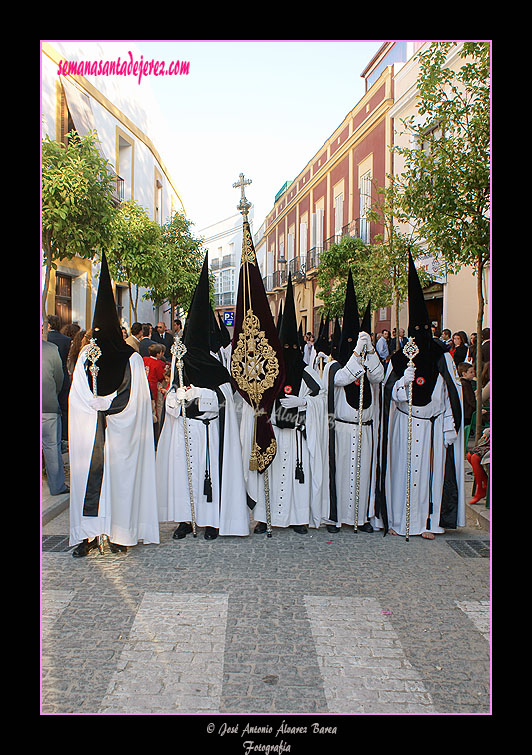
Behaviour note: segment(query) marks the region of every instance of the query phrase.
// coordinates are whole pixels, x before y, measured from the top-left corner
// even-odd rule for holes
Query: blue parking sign
[[[224,324],[227,326],[234,326],[234,312],[224,312],[223,315]]]

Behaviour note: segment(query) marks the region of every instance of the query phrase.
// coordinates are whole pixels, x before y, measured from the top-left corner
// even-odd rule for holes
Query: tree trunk
[[[395,322],[396,332],[396,350],[400,349],[399,348],[399,322],[400,300],[399,291],[396,287],[395,304],[395,316],[396,324]]]
[[[483,365],[482,356],[482,335],[484,307],[484,301],[482,287],[483,261],[481,252],[479,255],[477,270],[477,297],[478,301],[477,324],[477,342],[476,365],[477,386],[476,395],[476,415],[475,442],[478,443],[482,434],[482,386],[481,382]]]
[[[47,234],[43,240],[44,248],[46,256],[46,267],[45,278],[42,296],[42,334],[43,340],[47,340],[47,335],[48,329],[46,324],[47,316],[46,305],[51,273],[52,251],[48,235]]]
[[[138,295],[138,285],[136,288],[136,294],[134,300],[132,294],[132,286],[131,281],[128,280],[128,284],[129,296],[130,304],[133,310],[134,322],[137,322],[137,317]]]

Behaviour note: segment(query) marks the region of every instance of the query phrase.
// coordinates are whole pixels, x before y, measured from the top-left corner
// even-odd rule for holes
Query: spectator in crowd
[[[139,342],[139,354],[143,357],[149,356],[149,347],[155,343],[150,337],[151,331],[151,326],[148,322],[142,325],[142,337]]]
[[[442,330],[441,336],[441,340],[444,344],[446,348],[444,349],[447,351],[451,350],[453,344],[451,331],[446,328]]]
[[[83,329],[81,329],[73,336],[67,360],[67,367],[70,376],[72,376],[82,343],[86,331]]]
[[[64,373],[62,361],[57,346],[51,342],[42,340],[42,448],[47,480],[50,493],[53,496],[69,492],[69,488],[65,483],[64,467],[61,450],[61,410],[58,398],[64,381]]]
[[[484,364],[490,361],[490,328],[483,328],[481,335],[482,340],[481,342],[482,360]]]
[[[389,345],[390,338],[390,334],[387,329],[383,329],[377,341],[376,346],[376,350],[380,360],[383,365],[386,366],[388,362],[391,355]]]
[[[477,353],[477,340],[476,333],[471,333],[471,334],[468,346],[468,351],[467,355],[466,360],[472,364],[476,364]]]
[[[143,357],[143,359],[146,370],[152,403],[152,408],[154,427],[154,435],[156,441],[158,436],[160,416],[157,410],[158,396],[158,384],[164,381],[166,362],[164,356],[165,350],[163,344],[157,343],[149,346],[149,357]]]
[[[458,372],[462,386],[464,417],[464,425],[469,425],[474,411],[476,410],[476,399],[473,384],[476,379],[476,373],[475,366],[464,361],[458,364]]]
[[[455,332],[452,338],[453,344],[450,350],[450,353],[453,358],[456,365],[460,364],[462,362],[466,359],[468,350],[467,346],[463,339],[461,332]]]
[[[305,343],[303,353],[303,360],[305,364],[309,366],[313,365],[316,356],[314,346],[315,339],[312,333],[308,332],[305,337]]]
[[[48,315],[48,331],[47,340],[55,344],[58,348],[62,363],[64,376],[63,385],[58,398],[61,411],[62,422],[61,423],[61,439],[63,452],[68,451],[68,399],[71,381],[67,366],[67,362],[71,341],[70,337],[60,332],[61,325],[59,316],[54,315]]]
[[[80,326],[76,323],[65,324],[62,328],[61,326],[60,332],[70,338],[73,339],[76,333],[80,331]]]
[[[403,348],[407,341],[405,336],[405,332],[403,328],[399,328],[399,335],[398,339],[395,335],[395,328],[394,331],[394,337],[392,337],[389,347],[390,354],[392,354],[396,351]]]
[[[172,357],[171,348],[174,340],[170,332],[167,331],[164,322],[158,322],[156,328],[152,332],[152,340],[164,346],[164,359],[168,362],[170,362]]]
[[[139,350],[140,341],[142,337],[142,324],[138,322],[134,322],[131,327],[131,335],[125,339],[127,344],[129,345],[138,352]]]

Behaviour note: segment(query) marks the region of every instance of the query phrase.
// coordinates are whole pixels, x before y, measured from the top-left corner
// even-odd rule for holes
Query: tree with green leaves
[[[190,228],[192,224],[181,211],[176,211],[170,221],[161,227],[161,245],[160,266],[156,276],[145,295],[159,305],[166,301],[170,302],[171,312],[171,321],[174,322],[176,308],[181,307],[187,312],[200,275],[205,253],[202,249],[203,240],[195,238],[192,234]]]
[[[394,206],[394,177],[390,176],[390,184],[386,187],[375,186],[375,199],[368,213],[368,220],[383,226],[383,234],[377,234],[371,247],[375,257],[382,261],[384,281],[390,296],[386,306],[393,306],[395,313],[395,327],[398,334],[400,325],[399,315],[401,305],[408,299],[408,281],[409,253],[414,260],[424,255],[423,251],[414,240],[411,233],[405,233],[399,230],[396,225],[398,219],[397,210]],[[432,282],[432,278],[421,268],[418,273],[422,287],[429,286]]]
[[[412,146],[394,148],[404,158],[405,168],[395,179],[395,207],[407,217],[421,243],[443,262],[447,273],[455,273],[464,265],[471,266],[477,279],[477,378],[482,372],[481,336],[484,313],[483,275],[490,258],[490,44],[483,42],[465,42],[458,52],[463,64],[455,70],[448,64],[449,56],[457,45],[453,42],[434,43],[419,55],[420,71],[417,82],[417,114],[401,121]],[[482,433],[481,391],[478,390],[476,440]]]
[[[115,280],[122,281],[127,281],[130,300],[134,315],[134,320],[137,320],[138,295],[140,287],[147,288],[158,280],[161,267],[163,263],[161,252],[162,233],[161,226],[150,218],[146,210],[133,200],[129,200],[121,203],[115,215],[113,230],[114,235],[112,247],[107,254],[110,272]],[[136,288],[134,296],[132,289],[133,284]]]
[[[96,254],[109,248],[113,237],[113,220],[116,210],[112,200],[115,178],[108,169],[108,162],[101,157],[96,147],[97,136],[93,131],[83,137],[73,131],[68,134],[68,145],[53,141],[47,135],[42,142],[42,243],[45,272],[42,300],[43,323],[46,318],[46,302],[49,286],[51,269],[59,259],[71,259],[76,256],[86,259],[93,259]]]
[[[375,244],[367,245],[361,238],[345,236],[337,243],[333,244],[321,254],[317,280],[320,287],[317,294],[323,301],[322,312],[332,317],[342,317],[348,273],[352,269],[355,290],[361,318],[369,301],[372,309],[391,306],[393,302],[406,300],[407,293],[408,250],[412,250],[412,256],[416,257],[419,253],[415,246],[400,235],[396,235],[392,243],[377,236]],[[420,275],[423,285],[430,283],[430,278],[421,271]]]

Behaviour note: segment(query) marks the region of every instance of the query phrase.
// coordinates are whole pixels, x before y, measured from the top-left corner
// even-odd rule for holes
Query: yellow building
[[[415,53],[431,43],[402,41],[384,43],[361,74],[366,83],[366,93],[294,179],[285,182],[277,194],[273,208],[255,236],[255,246],[272,312],[275,319],[284,298],[288,272],[292,273],[297,315],[304,332],[312,331],[317,337],[322,303],[317,294],[317,269],[322,251],[345,236],[356,236],[369,243],[385,229],[367,221],[366,214],[375,198],[375,186],[386,187],[389,183],[389,175],[401,172],[402,165],[392,146],[400,144],[399,119],[415,113],[418,65]],[[438,326],[469,333],[476,331],[477,296],[475,279],[470,268],[463,268],[457,275],[439,276],[441,266],[436,258],[428,257],[422,262],[436,281],[425,293],[429,313]],[[390,306],[373,312],[373,329],[375,333],[395,327],[395,314]],[[484,327],[489,325],[489,296],[487,275],[484,284],[486,303]],[[407,325],[406,304],[400,312],[400,328]],[[460,61],[455,50],[448,64],[456,67]]]
[[[150,218],[161,224],[168,221],[176,210],[184,210],[183,202],[168,171],[148,133],[150,128],[150,106],[141,100],[142,91],[135,80],[121,77],[99,77],[100,90],[84,76],[68,73],[68,63],[98,58],[102,61],[116,58],[118,43],[54,42],[42,42],[41,55],[41,91],[42,135],[64,143],[68,132],[73,129],[84,135],[90,130],[96,130],[102,155],[116,175],[115,203],[132,198],[146,210]],[[52,270],[47,299],[46,313],[60,315],[62,325],[75,322],[83,329],[90,327],[98,282],[98,264],[81,258],[58,260],[56,271]],[[129,329],[133,314],[126,281],[114,284],[118,312],[122,323]],[[142,288],[138,298],[137,319],[142,322],[156,322],[164,319],[162,312],[150,302],[142,301]]]
[[[424,268],[432,275],[435,282],[433,286],[425,290],[425,298],[429,315],[438,325],[439,329],[448,328],[452,333],[463,330],[469,335],[477,330],[477,279],[472,268],[464,265],[456,275],[445,274],[441,262],[435,254],[428,254],[425,258],[415,264]],[[417,56],[412,56],[394,76],[395,103],[389,112],[392,121],[394,145],[411,148],[410,137],[405,131],[401,121],[411,117],[415,117],[417,122],[422,122],[416,106],[418,102],[417,81],[419,73],[419,62]],[[485,303],[483,327],[490,327],[490,292],[489,265],[483,275],[483,287]],[[451,48],[445,66],[455,71],[464,65],[464,61],[459,55],[463,42]],[[393,159],[393,173],[398,176],[405,170],[404,157],[395,152]],[[400,327],[406,327],[408,317],[406,303],[400,311]],[[423,52],[430,46],[431,42],[424,42],[418,52]],[[430,124],[431,130],[438,127],[437,124]]]
[[[261,245],[264,280],[274,318],[278,313],[289,271],[292,275],[296,310],[304,332],[310,331],[317,335],[320,317],[319,309],[323,302],[317,296],[317,269],[322,251],[345,235],[360,237],[368,242],[383,229],[367,220],[366,214],[369,209],[375,184],[382,186],[386,184],[386,173],[390,171],[390,133],[388,112],[393,103],[393,66],[386,66],[366,93],[296,177],[283,186],[276,197],[274,207],[266,218]],[[389,323],[390,311],[383,313],[383,320]]]

